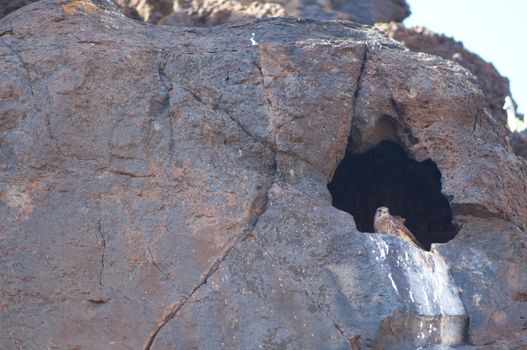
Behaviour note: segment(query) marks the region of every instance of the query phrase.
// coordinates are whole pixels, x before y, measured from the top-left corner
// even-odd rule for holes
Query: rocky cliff
[[[418,347],[513,348],[527,345],[527,254],[527,163],[510,152],[503,127],[488,114],[484,95],[470,72],[453,62],[409,50],[374,29],[349,22],[322,22],[288,19],[270,19],[206,28],[162,27],[144,24],[125,17],[107,0],[44,0],[19,10],[0,21],[0,94],[0,293],[0,348],[115,349],[414,349]],[[373,209],[383,202],[408,219],[408,224],[431,251],[420,250],[392,236],[368,233]]]
[[[160,19],[159,24],[171,25],[211,26],[243,19],[250,19],[266,17],[279,17],[290,16],[320,20],[335,19],[348,20],[371,25],[377,22],[400,21],[407,17],[410,13],[408,6],[404,0],[349,0],[345,1],[323,0],[319,1],[307,0],[299,0],[295,1],[281,0],[272,1],[264,0],[195,0],[191,1],[183,0],[168,0],[174,3],[172,11]],[[130,0],[117,0],[123,2],[130,2]]]
[[[126,16],[145,22],[159,24],[172,25],[209,26],[244,19],[253,19],[265,17],[290,16],[320,19],[337,19],[350,20],[370,25],[377,22],[401,21],[409,15],[409,8],[404,0],[347,0],[343,1],[327,0],[297,0],[293,1],[281,0],[270,1],[265,0],[112,0]],[[39,0],[13,0],[6,3],[0,3],[0,18],[23,6]],[[85,0],[77,0],[81,3]]]

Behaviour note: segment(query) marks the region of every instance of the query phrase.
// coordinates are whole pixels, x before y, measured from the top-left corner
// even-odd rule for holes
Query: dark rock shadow
[[[435,163],[430,160],[419,162],[410,158],[402,147],[392,141],[383,141],[375,148],[360,154],[353,154],[349,148],[345,157],[337,169],[332,180],[327,186],[333,197],[333,206],[349,213],[354,217],[358,230],[364,232],[373,232],[373,218],[376,208],[383,206],[389,207],[391,213],[406,218],[406,225],[427,250],[432,243],[444,243],[454,238],[457,233],[449,201],[441,192],[441,175]]]

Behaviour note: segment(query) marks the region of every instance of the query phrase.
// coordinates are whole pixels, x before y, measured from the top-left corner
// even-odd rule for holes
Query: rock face
[[[526,269],[527,163],[511,153],[503,129],[486,113],[484,97],[469,71],[444,59],[410,51],[371,28],[349,23],[276,19],[208,28],[150,27],[122,15],[110,1],[43,0],[12,14],[0,21],[0,98],[0,296],[0,348],[117,349],[263,348],[306,349],[414,349],[419,346],[464,344],[466,350],[500,341],[505,346],[526,346],[527,280]],[[441,190],[450,203],[458,235],[447,243],[433,244],[430,252],[419,250],[392,236],[358,232],[353,216],[332,206],[332,196],[327,187],[343,158],[374,149],[384,140],[399,145],[413,160],[434,162],[441,176]]]
[[[494,118],[504,125],[506,122],[506,114],[502,108],[506,96],[511,96],[508,79],[500,75],[494,66],[490,63],[485,61],[475,54],[465,49],[462,43],[444,35],[438,34],[421,27],[413,28],[405,28],[402,24],[396,23],[382,23],[377,25],[379,29],[386,33],[389,37],[402,42],[410,49],[414,51],[427,53],[439,56],[455,62],[461,65],[471,71],[477,79],[484,93],[489,111]]]
[[[511,133],[509,136],[511,146],[515,154],[524,158],[527,159],[527,131],[525,131],[521,132]]]

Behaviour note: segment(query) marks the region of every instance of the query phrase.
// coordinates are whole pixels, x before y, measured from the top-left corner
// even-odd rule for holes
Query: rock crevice
[[[99,218],[98,227],[98,232],[100,240],[99,244],[100,246],[101,255],[100,260],[100,266],[101,264],[99,275],[99,285],[102,291],[103,285],[103,277],[105,265],[106,243],[106,238],[103,230],[102,223],[102,218],[103,217]]]
[[[34,94],[30,71],[26,63],[19,52],[13,48],[13,46],[7,43],[7,40],[3,40],[3,44],[9,49],[18,60],[21,65],[26,73],[26,77],[27,83],[29,87],[29,90],[32,96],[34,96]],[[2,36],[8,33],[10,32],[5,32],[1,34],[3,35]]]
[[[229,255],[239,242],[245,241],[248,237],[252,236],[252,230],[256,227],[261,216],[264,215],[267,209],[269,192],[274,183],[274,179],[276,175],[276,158],[273,164],[273,171],[270,176],[271,182],[266,189],[264,198],[262,200],[254,199],[254,203],[261,202],[260,206],[256,210],[256,215],[249,224],[247,229],[243,232],[241,236],[236,238],[234,242],[226,249],[224,253],[209,269],[205,274],[198,285],[191,290],[181,301],[174,305],[172,309],[163,319],[156,328],[146,343],[145,350],[151,350],[157,336],[164,326],[174,318],[177,314],[192,298],[195,293],[202,287],[207,284],[210,277],[218,271],[222,264],[229,256]]]

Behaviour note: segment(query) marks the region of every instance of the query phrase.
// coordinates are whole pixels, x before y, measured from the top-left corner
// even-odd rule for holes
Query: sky
[[[462,42],[467,49],[477,54],[485,60],[492,63],[501,74],[509,79],[513,98],[518,105],[518,110],[522,113],[527,112],[527,30],[525,24],[527,17],[527,0],[443,0],[439,1],[429,0],[406,0],[410,7],[412,14],[403,22],[407,27],[418,26],[423,26],[435,32],[444,34]]]

